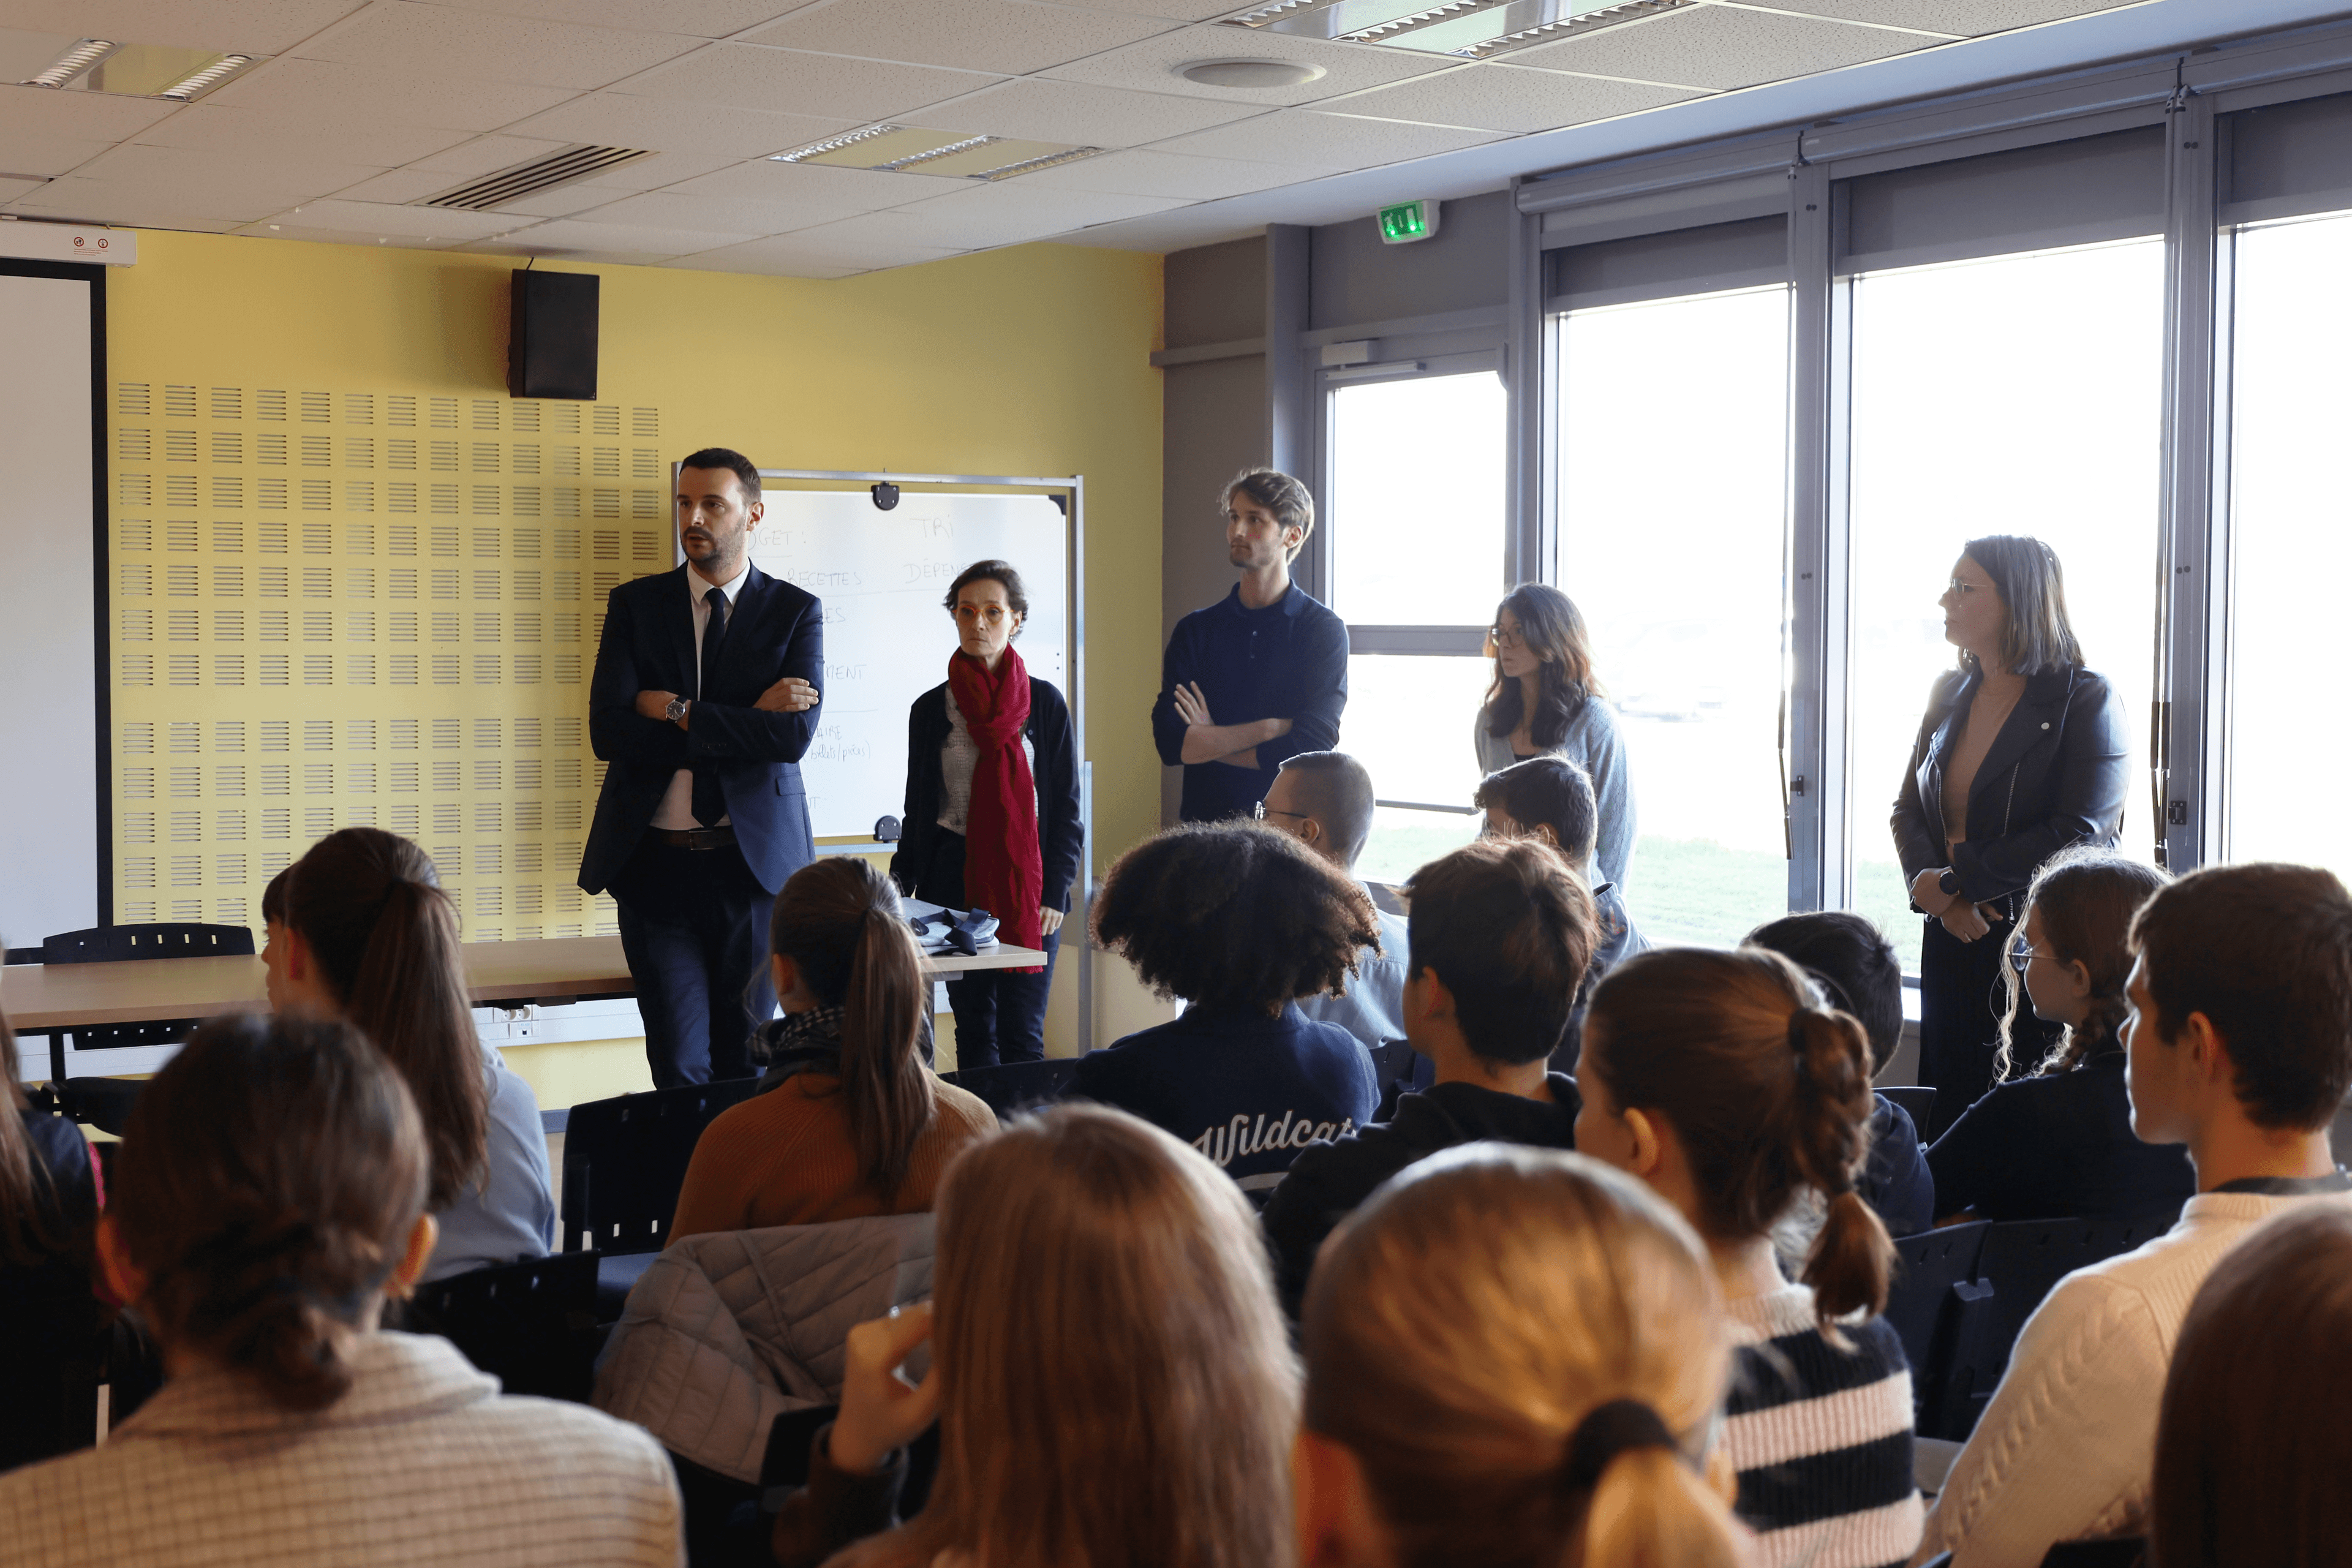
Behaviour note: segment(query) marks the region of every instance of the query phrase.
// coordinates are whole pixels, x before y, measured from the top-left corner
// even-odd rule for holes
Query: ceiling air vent
[[[651,151],[593,145],[576,145],[473,180],[410,205],[433,207],[484,210],[652,155]]]

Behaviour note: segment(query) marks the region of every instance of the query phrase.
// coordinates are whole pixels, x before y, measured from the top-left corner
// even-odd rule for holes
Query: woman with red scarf
[[[1043,1026],[1060,927],[1068,906],[1083,838],[1073,725],[1066,700],[1052,684],[1031,676],[1013,646],[1029,605],[1017,570],[1003,560],[985,560],[960,573],[944,599],[960,634],[945,682],[919,697],[910,710],[908,781],[901,837],[890,873],[908,894],[953,909],[982,908],[998,916],[1000,942],[1045,951],[1043,969],[980,971],[947,982],[955,1024],[959,1069],[1044,1058]]]

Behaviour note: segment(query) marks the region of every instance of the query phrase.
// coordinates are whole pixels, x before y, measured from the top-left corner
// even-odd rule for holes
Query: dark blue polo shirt
[[[1162,687],[1152,711],[1154,738],[1164,764],[1184,766],[1181,816],[1186,821],[1207,821],[1248,815],[1271,786],[1280,763],[1292,756],[1335,748],[1347,694],[1348,639],[1345,625],[1337,615],[1294,584],[1278,603],[1255,611],[1242,606],[1237,585],[1218,604],[1188,615],[1178,623],[1164,653]],[[1259,767],[1252,771],[1224,763],[1181,763],[1185,724],[1174,707],[1173,691],[1187,681],[1200,684],[1215,724],[1229,725],[1277,717],[1293,720],[1290,733],[1255,748]]]

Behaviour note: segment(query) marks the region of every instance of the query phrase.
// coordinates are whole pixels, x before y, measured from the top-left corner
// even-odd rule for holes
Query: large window
[[[1728,944],[1788,908],[1786,821],[1779,758],[1784,665],[1789,290],[1782,286],[1567,312],[1558,332],[1559,584],[1587,616],[1598,668],[1629,752],[1639,833],[1625,880],[1628,909],[1651,942]]]
[[[1475,656],[1478,637],[1507,586],[1507,394],[1492,368],[1449,370],[1327,384],[1333,607],[1349,624],[1355,643],[1340,745],[1368,767],[1382,806],[1357,872],[1368,879],[1392,882],[1475,836],[1478,824],[1468,805],[1479,777],[1471,732],[1489,675],[1488,662]]]
[[[1853,904],[1885,926],[1915,973],[1919,934],[1886,824],[1934,679],[1954,664],[1937,601],[1967,540],[1990,533],[2034,535],[2055,550],[2064,572],[2069,610],[2090,668],[2108,676],[2123,697],[2133,752],[2121,847],[2142,858],[2153,853],[2147,742],[2157,615],[2164,252],[2158,240],[1872,274],[1852,283],[1851,634]]]
[[[2352,355],[2352,304],[2344,284],[2352,272],[2352,215],[2243,230],[2235,239],[2232,552],[2226,850],[2232,860],[2281,859],[2319,864],[2352,876],[2352,825],[2332,788],[2352,761],[2352,742],[2316,691],[2331,682],[2339,659],[2345,581],[2352,570],[2352,487],[2346,483],[2347,431],[2352,429],[2352,391],[2345,369]]]

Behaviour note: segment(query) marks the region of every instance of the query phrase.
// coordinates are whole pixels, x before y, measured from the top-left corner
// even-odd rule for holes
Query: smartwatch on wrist
[[[677,723],[685,716],[689,706],[688,699],[674,696],[666,706],[664,715],[665,721],[671,723]]]
[[[1948,896],[1958,896],[1960,891],[1960,884],[1955,869],[1946,868],[1939,876],[1937,883],[1939,890]]]

